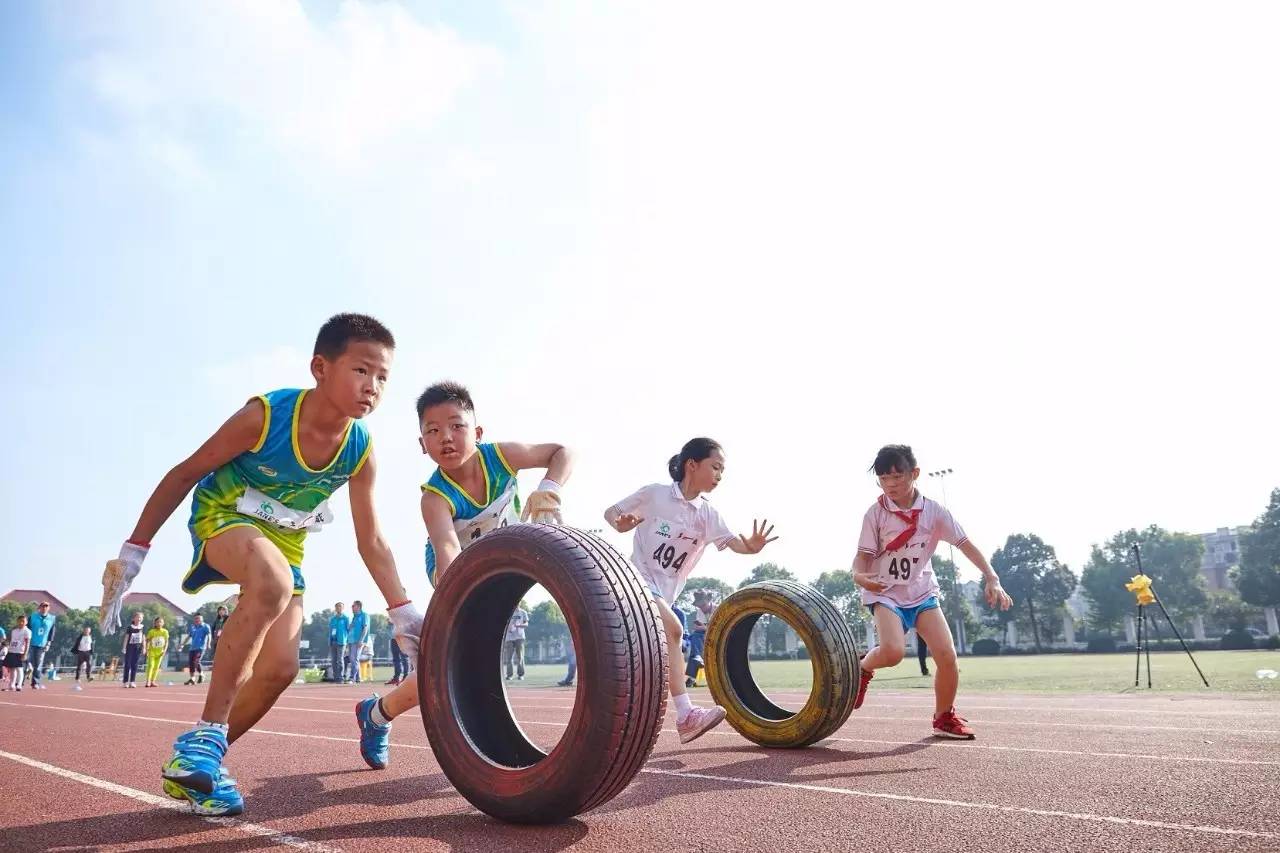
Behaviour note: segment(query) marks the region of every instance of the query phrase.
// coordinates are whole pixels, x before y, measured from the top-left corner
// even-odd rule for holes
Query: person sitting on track
[[[768,522],[754,523],[751,536],[733,534],[704,495],[718,487],[724,472],[725,456],[719,444],[708,438],[695,438],[686,443],[680,453],[670,459],[668,469],[673,483],[648,485],[605,510],[604,519],[621,534],[635,529],[633,563],[646,583],[663,619],[670,654],[680,648],[683,626],[672,607],[708,544],[740,554],[758,554],[767,543],[775,540]],[[694,706],[685,689],[685,661],[673,662],[669,668],[669,690],[676,707],[678,732],[682,743],[688,743],[718,725],[726,715],[721,707],[704,708]]]
[[[188,801],[199,815],[229,815],[243,812],[243,797],[221,764],[229,746],[263,717],[297,675],[304,583],[301,568],[306,533],[334,518],[326,500],[348,481],[358,551],[389,606],[389,616],[403,642],[415,649],[423,618],[405,594],[391,551],[380,532],[373,505],[375,463],[369,431],[361,419],[378,407],[396,345],[391,334],[379,321],[362,314],[339,314],[327,320],[318,333],[310,365],[315,388],[278,390],[250,399],[193,454],[166,474],[147,502],[133,532],[105,572],[101,619],[104,632],[118,628],[122,597],[138,573],[155,534],[194,486],[190,524],[195,557],[181,586],[191,594],[212,583],[240,584],[238,604],[227,622],[200,721],[175,741],[173,757],[163,765],[164,791],[171,797]]]
[[[939,588],[930,560],[940,540],[954,544],[983,574],[987,605],[1007,610],[1013,604],[982,552],[968,538],[946,508],[922,495],[915,487],[920,472],[910,446],[890,444],[880,449],[872,466],[883,493],[865,514],[853,568],[853,579],[862,589],[863,603],[872,611],[878,643],[861,661],[861,678],[853,708],[861,707],[875,669],[897,665],[904,657],[906,632],[914,627],[935,658],[935,709],[933,729],[934,736],[973,740],[974,732],[954,710],[959,673],[951,632],[938,603]]]
[[[417,401],[421,448],[439,466],[422,488],[421,511],[428,533],[425,557],[427,580],[433,584],[463,549],[491,531],[523,520],[561,524],[559,491],[573,471],[573,453],[560,444],[480,443],[484,429],[475,423],[474,403],[468,390],[456,382],[441,382],[427,387]],[[418,680],[411,678],[380,699],[377,694],[356,704],[356,719],[361,732],[360,749],[363,760],[373,769],[385,768],[389,761],[389,736],[391,720],[419,705]],[[522,517],[517,488],[516,472],[528,469],[546,469],[545,477],[529,499]]]

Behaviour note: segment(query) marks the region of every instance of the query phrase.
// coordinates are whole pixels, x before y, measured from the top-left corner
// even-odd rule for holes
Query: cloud
[[[421,23],[400,5],[343,2],[332,21],[316,21],[293,0],[235,0],[210,6],[158,3],[113,7],[89,21],[77,20],[73,25],[96,47],[78,69],[93,94],[127,128],[143,128],[149,138],[170,140],[170,152],[189,140],[212,150],[263,147],[294,168],[317,167],[355,173],[377,165],[389,150],[405,151],[422,140],[455,103],[461,91],[480,77],[501,67],[500,54],[489,46],[469,43],[447,26]]]

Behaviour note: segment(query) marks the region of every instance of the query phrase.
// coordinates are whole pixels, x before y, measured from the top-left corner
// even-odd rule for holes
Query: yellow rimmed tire
[[[725,709],[727,722],[745,738],[765,747],[802,748],[828,737],[842,726],[852,711],[859,679],[859,666],[853,634],[834,604],[810,586],[791,581],[771,580],[750,585],[726,597],[713,614],[707,629],[705,656],[708,687],[717,704]],[[784,619],[796,632],[808,651],[813,670],[813,686],[805,704],[798,712],[785,709],[772,702],[753,678],[748,661],[749,641],[753,627],[765,613]]]

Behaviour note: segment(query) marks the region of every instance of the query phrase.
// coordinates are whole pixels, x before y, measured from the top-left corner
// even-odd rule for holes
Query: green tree
[[[391,653],[390,644],[394,629],[388,616],[380,612],[369,612],[370,636],[374,638],[374,657],[383,656],[389,657]]]
[[[1271,491],[1269,506],[1241,538],[1241,564],[1232,570],[1232,578],[1244,602],[1259,607],[1280,607],[1280,488]]]
[[[55,633],[46,658],[50,662],[66,663],[67,659],[74,657],[73,651],[85,625],[92,627],[91,636],[94,642],[94,657],[101,655],[109,656],[113,653],[110,642],[104,643],[98,624],[97,607],[83,610],[71,609],[57,617]],[[114,651],[118,654],[118,642]]]
[[[1220,634],[1230,630],[1245,630],[1251,622],[1255,621],[1261,616],[1259,608],[1248,606],[1236,592],[1229,590],[1217,590],[1209,593],[1207,610],[1208,620],[1215,631]]]
[[[932,567],[939,586],[940,594],[940,606],[947,621],[952,626],[958,623],[963,625],[966,638],[971,642],[977,639],[982,632],[982,626],[977,616],[973,611],[968,600],[961,591],[958,568],[952,560],[939,557],[935,555],[932,559]]]
[[[755,566],[748,577],[738,584],[738,590],[751,584],[767,580],[788,580],[793,581],[798,580],[792,571],[771,562],[767,562]]]
[[[1008,537],[1004,546],[993,554],[991,563],[1006,590],[1013,597],[1015,604],[1011,610],[997,612],[1002,624],[1021,615],[1026,617],[1031,629],[1036,649],[1040,652],[1042,632],[1050,638],[1056,634],[1056,625],[1051,617],[1060,614],[1066,599],[1075,590],[1076,578],[1057,558],[1053,547],[1034,534],[1013,534]]]
[[[862,602],[859,589],[853,580],[852,572],[848,569],[823,572],[812,585],[815,589],[827,598],[841,613],[848,625],[855,629],[868,621],[868,612]]]
[[[697,590],[707,590],[714,593],[717,601],[721,601],[735,590],[731,585],[719,579],[703,576],[689,578],[681,595],[677,598],[676,606],[689,613],[693,607],[693,593]]]
[[[7,637],[17,625],[18,616],[27,616],[29,608],[21,603],[7,600],[5,601],[0,601],[0,628],[4,628]]]
[[[529,623],[526,629],[526,636],[527,646],[532,646],[544,640],[552,642],[557,638],[567,638],[569,633],[566,621],[561,610],[554,600],[549,600],[540,603],[530,611]]]
[[[1117,533],[1102,546],[1094,546],[1080,582],[1091,606],[1090,625],[1101,630],[1111,630],[1121,623],[1125,614],[1134,611],[1136,599],[1124,586],[1138,572],[1132,546],[1140,544],[1143,569],[1153,580],[1153,589],[1174,618],[1183,623],[1204,609],[1207,598],[1200,570],[1203,544],[1198,536],[1168,531],[1153,525],[1143,530],[1131,529]]]
[[[302,654],[306,657],[318,659],[323,663],[329,661],[329,620],[335,614],[331,607],[311,614],[301,633],[301,639],[308,642],[309,646]]]

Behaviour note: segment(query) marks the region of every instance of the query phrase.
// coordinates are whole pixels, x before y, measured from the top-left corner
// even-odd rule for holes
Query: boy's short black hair
[[[879,450],[871,467],[875,474],[880,476],[889,474],[895,471],[906,474],[918,466],[911,447],[906,445],[886,445]]]
[[[322,326],[317,336],[313,353],[331,361],[342,355],[351,341],[368,341],[380,344],[390,349],[395,349],[395,340],[390,331],[380,322],[371,316],[355,313],[342,313],[333,316]]]
[[[416,404],[416,411],[420,422],[426,409],[433,406],[452,401],[465,411],[474,413],[474,404],[469,390],[459,383],[452,381],[442,381],[428,386],[419,397]]]

